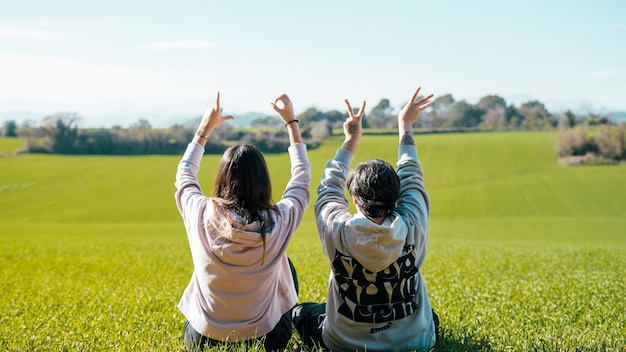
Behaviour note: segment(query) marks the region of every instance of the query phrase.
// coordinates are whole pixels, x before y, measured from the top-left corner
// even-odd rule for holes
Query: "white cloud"
[[[31,28],[9,27],[0,27],[0,39],[7,39],[30,40],[63,40],[69,38],[66,34],[58,32],[47,30],[37,29]]]
[[[215,73],[206,68],[164,69],[150,68],[81,61],[59,57],[12,53],[0,53],[0,98],[5,99],[22,99],[39,100],[62,103],[66,102],[71,103],[98,102],[121,99],[153,103],[161,101],[179,101],[195,97],[193,92],[202,92],[203,86],[214,79]]]
[[[92,64],[58,57],[26,54],[8,53],[0,53],[0,75],[5,83],[19,84],[19,81],[24,78],[31,78],[43,81],[82,79],[80,80],[92,79],[117,78],[126,77],[134,78],[143,77],[147,77],[153,73],[148,70],[139,68],[131,69],[124,67],[109,65],[104,65]]]
[[[145,46],[149,48],[160,49],[194,49],[213,48],[217,46],[217,43],[204,40],[181,40],[179,41],[165,42],[153,43]]]

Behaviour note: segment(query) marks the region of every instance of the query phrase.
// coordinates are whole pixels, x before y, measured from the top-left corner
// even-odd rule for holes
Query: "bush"
[[[561,157],[576,155],[584,155],[594,149],[591,144],[588,138],[588,129],[587,125],[580,125],[573,128],[560,128],[557,134],[556,147],[558,156]]]
[[[590,135],[589,129],[587,124],[579,125],[575,127],[571,128],[564,126],[560,127],[556,139],[556,150],[559,158],[561,159],[581,156],[585,156],[585,160],[596,159],[602,163],[614,161],[626,160],[626,122],[619,125],[609,125],[611,124],[600,125],[596,128],[594,134]]]
[[[598,149],[600,155],[606,158],[620,160],[623,154],[623,148],[622,141],[620,137],[620,130],[614,126],[608,125],[600,125],[597,129],[593,139]]]

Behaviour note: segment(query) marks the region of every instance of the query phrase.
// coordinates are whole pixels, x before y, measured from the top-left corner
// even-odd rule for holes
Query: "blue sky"
[[[420,84],[426,93],[452,94],[456,100],[476,101],[484,95],[497,94],[515,104],[537,98],[553,111],[569,109],[602,113],[626,109],[626,1],[308,1],[69,1],[0,0],[0,120],[47,115],[62,111],[79,113],[85,126],[129,125],[144,117],[154,125],[170,125],[198,115],[212,104],[216,91],[221,91],[225,113],[240,114],[252,111],[273,115],[269,102],[282,92],[289,94],[298,113],[311,106],[323,110],[344,109],[343,98],[356,102],[367,99],[369,109],[386,97],[397,110]]]

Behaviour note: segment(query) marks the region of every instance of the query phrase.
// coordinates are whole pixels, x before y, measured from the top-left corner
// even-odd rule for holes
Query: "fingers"
[[[416,103],[421,104],[422,104],[430,99],[435,95],[433,94],[432,93],[427,96],[422,98],[421,100]]]
[[[423,98],[417,102],[417,106],[418,105],[420,109],[425,109],[431,106],[432,102],[428,101],[432,98],[433,98],[434,94],[429,94],[429,95]]]
[[[284,110],[286,108],[291,105],[291,103],[290,99],[287,94],[283,94],[274,99],[276,100],[274,100],[271,104],[275,111],[279,112]],[[281,102],[283,106],[279,108],[279,106],[275,104],[279,102]]]
[[[344,100],[347,106],[349,115],[350,117],[354,118],[354,113],[350,104],[348,100],[349,99],[346,99]]]
[[[356,115],[355,115],[353,110],[348,100],[349,99],[346,99],[344,100],[347,106],[349,114],[350,117],[354,119],[354,118],[358,118],[362,117],[365,111],[366,101],[364,100],[361,107]]]
[[[205,113],[205,117],[210,119],[214,119],[216,118],[221,121],[230,120],[234,119],[234,116],[230,115],[224,116],[222,115],[223,111],[220,101],[220,91],[217,91],[215,103],[215,107],[207,109]]]
[[[411,97],[410,102],[411,104],[415,103],[421,89],[421,86],[418,86],[418,87]]]
[[[287,94],[283,93],[274,100],[274,104],[280,101],[284,104],[286,105],[291,103],[289,98]]]
[[[421,91],[421,86],[419,86],[415,91],[412,96],[409,102],[409,104],[413,104],[417,105],[420,109],[424,109],[431,105],[431,103],[429,103],[425,105],[426,102],[432,98],[433,98],[434,94],[430,94],[427,96],[422,98],[418,101],[416,101],[419,96],[419,92]]]
[[[429,102],[430,99],[434,97],[434,94],[430,94],[425,97],[421,98],[419,101],[415,101],[417,100],[419,96],[419,92],[421,91],[421,86],[415,90],[410,100],[405,107],[406,108],[408,109],[410,107],[415,107],[420,110],[423,110],[427,108],[432,105],[432,102]]]
[[[362,117],[365,111],[366,101],[364,100],[358,114],[359,117]]]

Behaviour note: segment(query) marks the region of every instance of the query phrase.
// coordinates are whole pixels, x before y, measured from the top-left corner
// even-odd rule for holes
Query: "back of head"
[[[262,154],[255,146],[243,144],[229,147],[224,153],[220,162],[215,180],[213,195],[223,207],[233,210],[251,221],[258,217],[258,211],[274,207],[271,196],[271,184],[266,163]]]
[[[347,181],[347,186],[350,193],[356,200],[356,204],[364,215],[375,218],[387,216],[395,209],[397,201],[400,195],[400,180],[392,165],[383,160],[377,159],[373,159],[359,164],[350,172]]]

